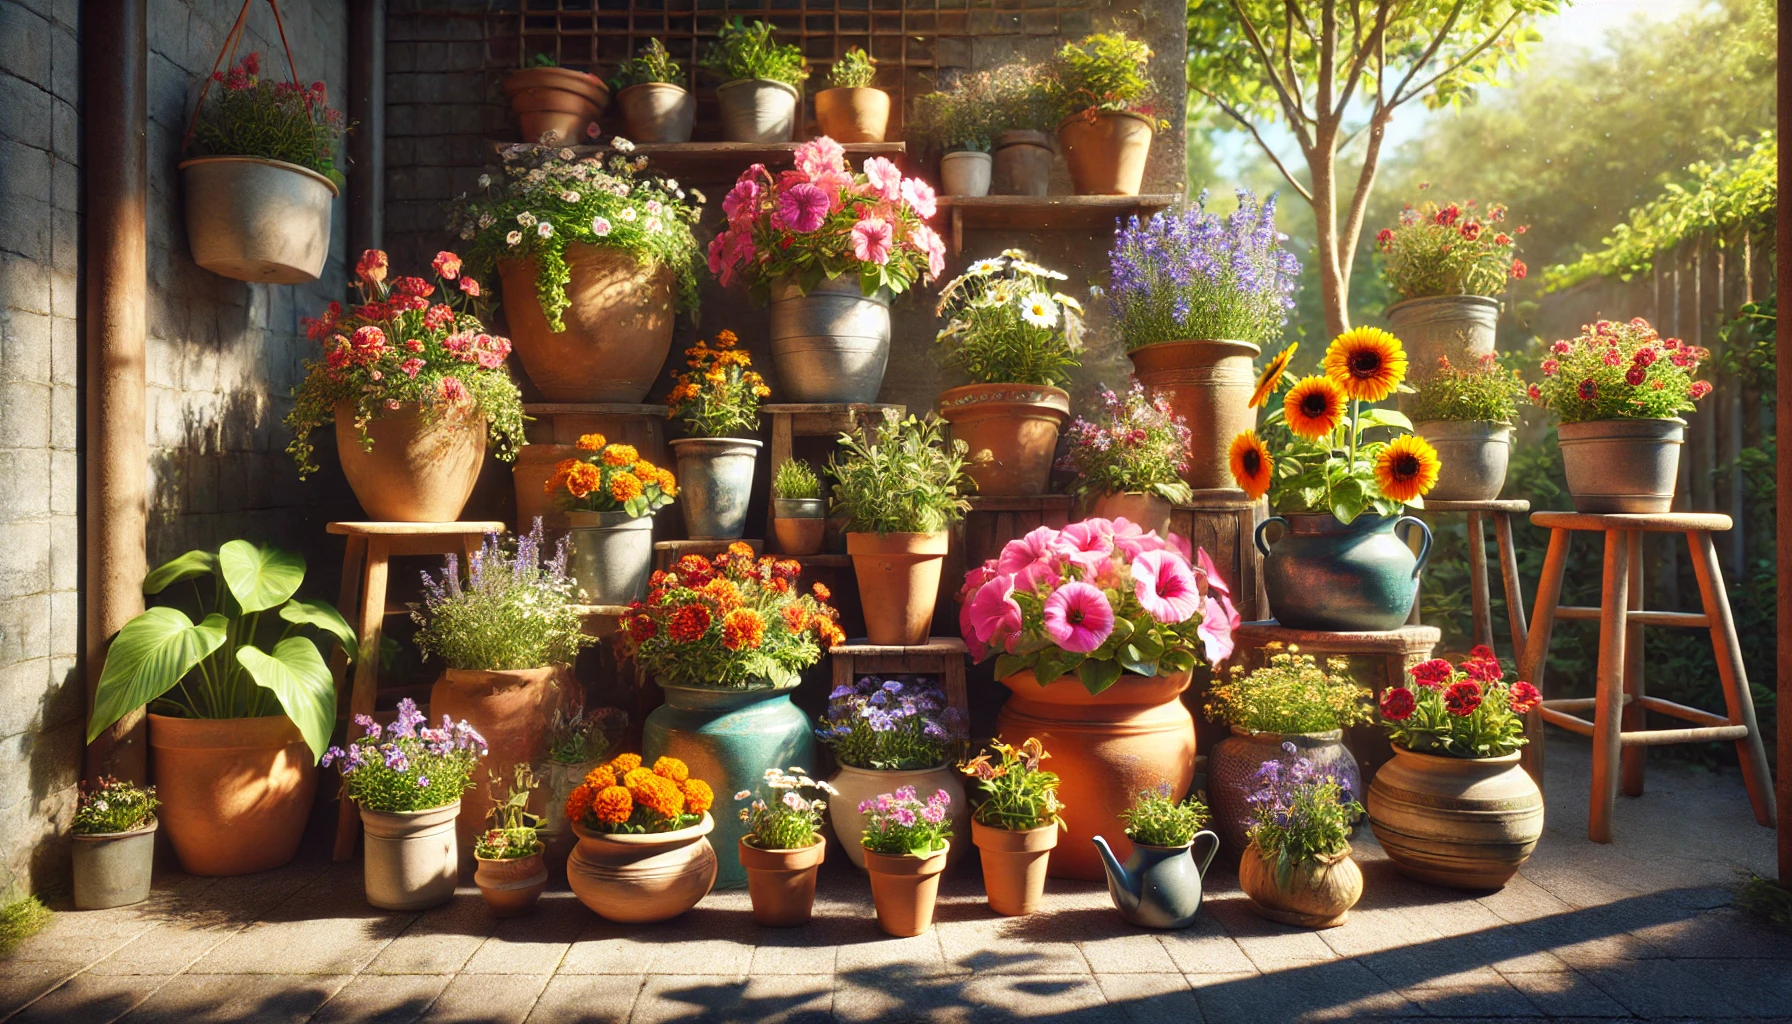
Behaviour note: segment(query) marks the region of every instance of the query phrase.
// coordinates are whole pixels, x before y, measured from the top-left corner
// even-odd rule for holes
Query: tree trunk
[[[1329,337],[1334,337],[1349,329],[1348,282],[1340,262],[1337,216],[1336,165],[1336,126],[1322,124],[1316,133],[1315,144],[1306,154],[1312,190],[1311,204],[1316,224],[1316,256],[1319,266],[1323,312]]]

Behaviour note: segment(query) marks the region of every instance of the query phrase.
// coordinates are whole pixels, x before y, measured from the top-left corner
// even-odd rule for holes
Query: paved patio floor
[[[1772,870],[1773,832],[1755,825],[1738,777],[1658,766],[1644,798],[1620,801],[1616,844],[1600,847],[1585,840],[1588,756],[1583,745],[1551,742],[1548,831],[1535,857],[1504,891],[1474,899],[1398,877],[1364,827],[1357,840],[1368,892],[1345,927],[1314,933],[1256,919],[1231,876],[1215,871],[1201,922],[1183,933],[1153,933],[1124,926],[1097,885],[1052,882],[1047,911],[1026,919],[997,918],[984,905],[974,860],[948,879],[934,931],[917,939],[890,939],[877,930],[863,878],[830,863],[811,927],[783,932],[754,927],[744,891],[714,893],[682,920],[640,929],[603,923],[563,891],[547,893],[534,917],[498,923],[487,917],[476,890],[464,887],[450,905],[420,915],[374,911],[363,902],[358,864],[333,865],[319,849],[267,875],[215,880],[166,874],[149,904],[107,912],[64,913],[0,967],[0,1016],[11,1021],[483,1021],[1163,1021],[1183,1024],[1398,1017],[1412,1019],[1572,1018],[1669,1020],[1792,1019],[1792,940],[1729,908],[1728,888],[1740,869]]]

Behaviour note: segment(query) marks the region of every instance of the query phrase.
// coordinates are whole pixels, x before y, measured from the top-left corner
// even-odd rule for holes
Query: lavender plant
[[[914,770],[940,767],[953,757],[961,738],[961,725],[957,711],[947,706],[943,693],[934,684],[894,678],[884,679],[869,676],[833,689],[822,725],[814,732],[819,740],[832,747],[839,763],[853,767],[881,771]]]
[[[582,702],[572,708],[555,708],[549,724],[548,761],[568,765],[582,765],[602,761],[614,742],[614,736],[627,726],[628,714],[618,708],[606,707],[585,712]]]
[[[765,770],[758,795],[746,789],[735,794],[735,801],[751,801],[739,811],[739,819],[749,827],[744,839],[750,845],[763,850],[790,850],[808,848],[820,839],[819,832],[827,805],[823,795],[837,795],[837,790],[828,782],[811,779],[804,768],[793,766],[786,771],[775,767]],[[804,790],[815,794],[806,799]]]
[[[1350,826],[1364,808],[1334,774],[1320,770],[1309,760],[1298,757],[1294,743],[1282,743],[1283,757],[1263,764],[1253,777],[1258,789],[1246,797],[1253,821],[1249,834],[1281,885],[1287,885],[1294,868],[1304,862],[1340,856],[1348,851]]]
[[[440,579],[423,572],[424,602],[413,608],[412,617],[421,627],[415,638],[418,649],[456,669],[501,670],[528,669],[571,663],[580,648],[594,642],[582,632],[582,620],[575,608],[576,584],[566,575],[567,539],[562,537],[550,559],[542,560],[543,527],[538,516],[530,533],[518,539],[514,554],[505,551],[497,534],[487,535],[481,550],[469,559],[467,580],[462,585],[457,556],[449,555]]]
[[[1135,215],[1119,232],[1110,256],[1109,300],[1129,351],[1154,343],[1187,339],[1238,340],[1263,344],[1280,337],[1301,273],[1297,259],[1280,245],[1285,238],[1275,229],[1275,194],[1259,204],[1254,194],[1240,188],[1237,209],[1226,218],[1207,212],[1205,190],[1192,205],[1155,214],[1143,225]]]
[[[364,733],[345,748],[332,746],[320,761],[325,766],[336,765],[342,776],[345,795],[366,810],[397,812],[424,810],[453,804],[471,787],[474,771],[488,751],[484,738],[464,720],[456,724],[445,714],[439,727],[430,727],[412,699],[401,699],[394,722],[383,729],[370,715],[357,714],[353,721]]]
[[[925,802],[919,799],[914,786],[904,786],[889,794],[882,794],[862,802],[857,809],[866,817],[861,843],[870,852],[895,856],[914,854],[924,856],[944,849],[953,833],[949,817],[951,796],[943,790],[938,790]]]

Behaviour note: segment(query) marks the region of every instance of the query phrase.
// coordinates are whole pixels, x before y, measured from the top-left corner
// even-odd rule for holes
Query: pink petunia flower
[[[930,218],[937,212],[936,194],[931,185],[919,178],[906,178],[901,183],[900,189],[903,200],[923,219]]]
[[[413,357],[403,361],[400,365],[400,370],[406,374],[409,378],[415,378],[424,367],[426,363],[421,358]]]
[[[1203,620],[1197,632],[1203,641],[1208,662],[1215,668],[1236,649],[1232,633],[1242,624],[1242,617],[1223,592],[1210,592],[1206,598]]]
[[[1042,526],[1005,545],[997,560],[996,572],[1013,575],[1017,587],[1032,590],[1041,584],[1054,585],[1061,579],[1061,567],[1071,554],[1067,544],[1062,542],[1058,531],[1048,526]]]
[[[800,183],[790,187],[779,196],[777,207],[778,218],[788,228],[799,233],[809,233],[820,227],[829,210],[829,198],[823,190],[812,184]]]
[[[852,230],[852,248],[857,259],[882,265],[888,261],[893,243],[894,228],[890,223],[880,218],[872,217],[860,221]]]
[[[940,277],[945,267],[945,246],[938,233],[923,223],[911,229],[910,238],[911,242],[926,254],[928,261],[928,274],[933,277]]]
[[[733,187],[724,198],[722,204],[725,215],[731,226],[738,226],[742,220],[751,220],[757,212],[757,205],[762,192],[759,182],[743,176]]]
[[[894,202],[901,197],[902,174],[893,161],[881,156],[875,156],[865,161],[864,170],[867,178],[875,193],[885,200]]]
[[[1074,653],[1088,654],[1099,648],[1114,631],[1114,612],[1101,590],[1087,583],[1073,581],[1063,585],[1048,597],[1043,607],[1043,626],[1046,633],[1061,649]]]
[[[969,628],[966,639],[974,639],[978,644],[989,646],[1006,643],[1009,638],[1019,634],[1023,627],[1021,607],[1013,598],[1014,580],[1008,576],[999,576],[984,585],[966,606],[964,619]]]
[[[845,159],[845,151],[842,145],[828,136],[822,136],[798,146],[793,157],[797,168],[813,180],[831,171],[839,171]]]
[[[1111,564],[1115,548],[1113,526],[1111,521],[1099,518],[1092,518],[1067,526],[1059,535],[1059,540],[1070,550],[1069,559],[1085,569],[1084,579],[1095,579]]]
[[[1204,603],[1195,574],[1187,562],[1174,552],[1160,549],[1142,552],[1132,562],[1131,573],[1135,583],[1135,591],[1143,608],[1162,623],[1181,623],[1202,612]]]
[[[1230,591],[1229,587],[1218,574],[1217,568],[1204,548],[1199,548],[1196,553],[1198,557],[1197,564],[1198,574],[1205,579],[1207,588],[1211,591],[1216,591],[1221,594],[1229,596]]]

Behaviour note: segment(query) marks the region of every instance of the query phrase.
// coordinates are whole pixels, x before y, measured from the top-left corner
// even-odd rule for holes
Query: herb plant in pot
[[[145,706],[161,824],[187,874],[207,876],[248,874],[281,866],[295,855],[316,793],[316,760],[324,754],[336,719],[336,689],[325,655],[333,641],[351,658],[360,656],[354,632],[329,603],[295,597],[306,575],[304,558],[297,554],[233,539],[216,552],[190,551],[153,570],[144,580],[144,594],[154,596],[185,582],[171,597],[193,596],[185,611],[173,603],[151,607],[126,623],[112,640],[94,697],[87,740]]]
[[[1166,783],[1179,794],[1192,783],[1196,741],[1192,717],[1179,699],[1199,658],[1214,666],[1232,653],[1232,631],[1240,619],[1204,551],[1194,554],[1183,538],[1146,533],[1127,520],[1090,519],[1056,530],[1044,526],[1008,544],[998,557],[968,572],[962,592],[961,631],[974,660],[995,659],[994,676],[1012,692],[997,718],[997,734],[1036,736],[1053,753],[1059,769],[1067,830],[1076,835],[1119,834],[1122,812],[1137,793]],[[1054,876],[1096,880],[1103,876],[1096,850],[1081,842],[1057,850],[1049,867]]]
[[[668,418],[683,418],[687,436],[669,442],[675,453],[683,486],[682,507],[688,534],[693,539],[737,539],[743,536],[757,457],[762,441],[746,436],[759,428],[758,402],[771,393],[762,376],[752,369],[750,358],[731,330],[718,333],[713,348],[700,339],[686,351],[688,370],[674,374],[675,385],[667,397]]]
[[[536,831],[546,850],[545,857],[549,871],[563,876],[567,856],[576,841],[564,812],[565,804],[573,789],[582,784],[586,775],[606,757],[616,737],[628,723],[627,713],[615,708],[585,709],[580,699],[555,707],[549,721],[548,751],[538,770],[543,779],[540,804],[542,820]]]
[[[1481,209],[1473,199],[1465,202],[1406,204],[1395,226],[1381,230],[1376,237],[1385,279],[1400,299],[1384,311],[1390,327],[1412,350],[1414,379],[1419,382],[1439,373],[1441,358],[1458,367],[1468,367],[1494,352],[1501,294],[1509,281],[1525,277],[1525,263],[1515,258],[1516,235],[1525,233],[1522,225],[1509,234],[1502,228],[1507,209],[1497,203]]]
[[[661,756],[647,766],[640,755],[625,753],[592,770],[568,799],[564,811],[580,841],[568,860],[568,881],[576,897],[598,916],[620,923],[652,923],[673,919],[697,904],[710,891],[717,878],[717,852],[708,837],[716,825],[709,812],[715,796],[711,787],[678,758]]]
[[[1127,922],[1144,927],[1181,930],[1193,924],[1203,900],[1203,878],[1220,843],[1215,833],[1201,829],[1209,816],[1206,807],[1192,795],[1179,803],[1168,784],[1163,785],[1137,793],[1130,806],[1120,813],[1131,852],[1123,864],[1102,835],[1092,836],[1093,845],[1099,852],[1113,904]],[[1205,839],[1206,847],[1198,859],[1191,853],[1194,842]]]
[[[906,785],[927,799],[942,791],[952,799],[952,813],[958,830],[968,827],[969,815],[962,782],[953,767],[962,746],[964,725],[955,709],[949,707],[937,683],[893,678],[862,677],[855,683],[837,685],[831,693],[827,710],[815,733],[819,741],[832,748],[839,769],[830,781],[840,798],[831,805],[828,818],[848,859],[858,868],[866,866],[856,840],[866,824],[859,805],[873,796]]]
[[[992,186],[993,160],[991,155],[992,137],[996,129],[996,110],[992,102],[992,76],[989,72],[961,73],[947,88],[917,97],[914,115],[906,129],[911,140],[922,144],[928,152],[939,152],[941,192],[949,196],[978,197],[988,195]]]
[[[1353,796],[1355,788],[1332,771],[1301,756],[1294,742],[1285,742],[1279,758],[1262,764],[1254,777],[1250,800],[1252,823],[1239,870],[1240,884],[1258,915],[1278,923],[1326,929],[1343,924],[1364,890],[1362,873],[1350,856],[1349,836],[1354,818],[1363,811]]]
[[[735,801],[751,801],[737,815],[748,828],[739,840],[739,859],[745,868],[755,924],[766,927],[792,927],[807,923],[811,918],[818,870],[825,856],[826,842],[819,829],[828,804],[823,795],[835,795],[832,785],[810,779],[804,769],[793,766],[788,771],[768,767],[756,791],[743,790],[735,794]]]
[[[679,496],[674,474],[643,459],[633,445],[610,442],[603,434],[584,434],[576,442],[577,457],[560,461],[544,484],[544,489],[565,512],[571,545],[569,570],[587,605],[625,605],[644,596],[654,557],[652,527],[654,514]]]
[[[1513,426],[1517,418],[1517,398],[1525,393],[1525,386],[1516,371],[1501,369],[1491,351],[1466,368],[1459,368],[1441,356],[1432,376],[1417,381],[1410,405],[1415,434],[1426,439],[1438,453],[1441,464],[1438,479],[1428,496],[1438,500],[1490,501],[1498,498],[1505,482],[1512,444]]]
[[[1154,91],[1147,73],[1152,52],[1146,44],[1120,33],[1099,33],[1066,45],[1054,56],[1052,86],[1059,113],[1058,138],[1078,195],[1138,195],[1154,133],[1169,126],[1150,109]]]
[[[887,933],[900,938],[921,935],[931,929],[941,873],[946,869],[954,829],[951,796],[942,789],[923,801],[913,787],[905,786],[863,801],[858,808],[865,821],[861,840],[879,926]]]
[[[728,142],[777,143],[790,142],[800,105],[802,84],[808,76],[800,46],[776,43],[772,26],[760,20],[747,25],[738,14],[731,22],[726,22],[702,59],[701,66],[724,81],[715,91],[721,110],[723,140]]]
[[[820,133],[842,143],[884,142],[890,110],[890,97],[885,91],[871,87],[876,75],[875,61],[861,48],[853,46],[830,68],[828,82],[830,87],[817,93],[813,99]]]
[[[1576,510],[1583,513],[1659,513],[1671,510],[1686,422],[1678,416],[1712,391],[1711,383],[1693,378],[1698,367],[1711,353],[1676,338],[1663,338],[1643,319],[1637,318],[1627,322],[1597,321],[1574,339],[1556,341],[1541,365],[1543,379],[1530,387],[1530,398],[1558,418],[1558,433],[1568,487]]]
[[[1053,105],[1053,73],[1050,66],[1017,62],[999,67],[989,74],[993,116],[992,132],[993,157],[990,193],[998,195],[1018,195],[1043,197],[1049,194],[1055,153],[1052,142],[1058,119]]]
[[[638,53],[622,63],[609,83],[624,117],[629,140],[640,143],[681,143],[690,141],[696,107],[695,97],[684,85],[686,79],[684,69],[672,59],[661,40],[654,38]]]
[[[1169,537],[1173,505],[1190,501],[1193,493],[1181,476],[1186,472],[1191,434],[1164,394],[1149,395],[1137,380],[1133,380],[1124,396],[1106,387],[1098,395],[1104,414],[1094,423],[1080,417],[1071,425],[1067,450],[1058,467],[1074,474],[1067,489],[1091,519],[1126,520],[1145,530]]]
[[[944,421],[936,417],[899,419],[887,409],[883,421],[870,429],[862,422],[840,438],[841,451],[829,457],[828,471],[832,479],[832,511],[844,518],[848,552],[852,557],[870,644],[882,646],[915,646],[926,642],[931,630],[951,524],[961,519],[968,506],[962,495],[966,443],[944,438]]]
[[[1060,428],[1069,418],[1070,398],[1063,388],[1082,348],[1081,305],[1072,297],[1054,289],[1067,276],[1031,262],[1028,254],[1011,248],[998,257],[978,261],[942,289],[935,315],[947,321],[936,337],[946,366],[970,376],[972,383],[943,391],[939,397],[940,415],[951,424],[954,438],[966,442],[970,452],[966,472],[982,496],[1020,496],[1046,494]]]
[[[1184,478],[1196,490],[1232,487],[1225,471],[1227,440],[1254,426],[1252,364],[1263,346],[1281,335],[1299,278],[1299,263],[1282,246],[1274,224],[1275,197],[1258,204],[1249,193],[1240,190],[1238,210],[1224,218],[1206,212],[1204,192],[1193,205],[1156,214],[1144,225],[1131,222],[1120,230],[1110,254],[1109,302],[1139,380],[1153,396],[1167,395],[1172,411],[1186,422],[1193,442]]]
[[[827,512],[819,478],[807,462],[799,459],[789,459],[779,466],[773,480],[774,530],[780,552],[792,555],[812,555],[820,552],[824,546]]]
[[[72,854],[73,899],[76,910],[96,910],[141,903],[149,897],[153,870],[155,835],[158,823],[154,812],[159,805],[154,787],[143,787],[110,777],[101,777],[92,789],[82,788],[74,817]]]
[[[500,791],[501,778],[493,773],[487,782],[491,803],[486,818],[486,829],[475,839],[474,854],[477,864],[475,881],[491,915],[500,918],[520,916],[531,911],[548,882],[545,849],[535,827],[541,817],[527,810],[538,782],[528,764],[514,765],[514,784]]]
[[[1041,905],[1050,852],[1058,844],[1062,806],[1057,797],[1059,776],[1041,768],[1041,762],[1050,757],[1037,737],[1030,737],[1017,748],[994,739],[990,746],[997,760],[992,764],[990,753],[979,754],[960,769],[977,781],[979,795],[971,821],[972,838],[979,851],[989,906],[1000,915],[1019,916],[1033,913]]]
[[[603,81],[595,75],[559,66],[550,56],[538,53],[524,66],[505,74],[501,87],[516,117],[522,139],[527,143],[570,144],[583,139],[608,104],[610,92]]]

